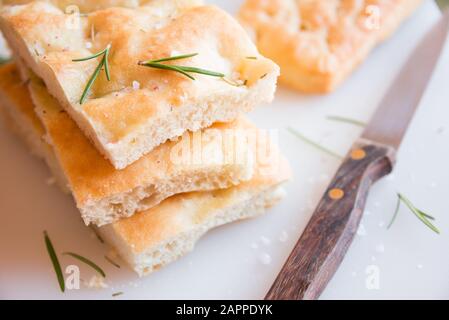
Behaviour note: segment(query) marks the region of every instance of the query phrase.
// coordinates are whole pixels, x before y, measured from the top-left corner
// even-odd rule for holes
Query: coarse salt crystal
[[[363,224],[360,224],[360,225],[357,231],[357,235],[362,236],[366,236],[367,234],[366,230]]]
[[[267,265],[271,264],[272,260],[271,256],[270,255],[266,253],[262,253],[259,257],[259,260],[263,265]]]
[[[250,246],[252,249],[257,249],[259,247],[257,243],[253,242]]]
[[[139,90],[140,88],[140,83],[137,81],[133,81],[132,84],[133,90]]]
[[[288,234],[285,230],[283,231],[282,231],[279,237],[279,241],[282,242],[286,242],[288,238]]]
[[[316,182],[316,178],[314,177],[309,177],[307,180],[308,183],[311,184],[315,184]]]
[[[54,185],[56,182],[56,178],[54,177],[50,177],[46,180],[46,184],[50,186]]]
[[[385,246],[382,244],[378,244],[375,249],[376,251],[376,252],[380,253],[384,253],[385,251]]]
[[[261,236],[260,239],[261,243],[265,245],[269,245],[271,244],[271,240],[268,238],[264,236]]]

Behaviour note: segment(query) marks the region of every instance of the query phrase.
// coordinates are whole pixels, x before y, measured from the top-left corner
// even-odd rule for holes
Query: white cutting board
[[[267,291],[311,215],[315,206],[338,166],[338,161],[305,144],[284,130],[291,126],[343,155],[360,132],[358,127],[326,120],[327,115],[340,115],[367,121],[409,53],[429,27],[437,20],[439,14],[434,4],[429,2],[388,42],[379,47],[366,62],[336,93],[322,97],[308,97],[280,88],[274,104],[260,108],[250,116],[262,127],[281,129],[281,144],[295,171],[295,179],[287,186],[289,195],[281,204],[261,218],[224,227],[212,232],[200,241],[193,253],[146,278],[140,279],[121,262],[123,268],[117,269],[102,259],[108,249],[98,242],[90,230],[84,226],[70,197],[62,194],[57,188],[46,184],[49,173],[44,164],[31,157],[19,140],[1,128],[0,141],[0,298],[111,299],[112,293],[122,291],[123,295],[114,299],[261,299]],[[449,89],[449,44],[399,155],[399,163],[393,176],[378,183],[372,191],[362,223],[364,228],[351,247],[342,265],[322,296],[327,299],[449,298],[449,216],[446,205],[449,188]],[[42,230],[48,230],[58,252],[69,250],[85,255],[105,268],[109,288],[101,290],[83,288],[60,294],[44,244]],[[409,212],[403,208],[392,230],[385,229],[395,208],[397,191],[404,192],[418,207],[437,217],[436,225],[443,231],[440,236],[433,234]],[[234,13],[242,1],[211,1]],[[81,266],[81,278],[88,280],[94,273]],[[371,280],[374,271],[378,273],[379,287],[373,289]],[[77,262],[62,256],[61,262],[64,266]]]

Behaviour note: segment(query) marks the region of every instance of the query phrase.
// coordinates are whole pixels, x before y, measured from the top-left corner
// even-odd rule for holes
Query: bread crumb
[[[54,177],[50,177],[46,180],[46,184],[49,186],[53,186],[56,182],[56,178]]]

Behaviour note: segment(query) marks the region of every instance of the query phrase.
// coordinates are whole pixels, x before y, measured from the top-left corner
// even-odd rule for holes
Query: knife
[[[370,187],[379,179],[391,173],[395,164],[397,151],[435,69],[449,31],[449,10],[446,10],[441,19],[424,38],[412,55],[388,92],[360,138],[354,144],[324,195],[292,252],[265,298],[267,300],[313,300],[318,298],[340,265],[357,231],[364,209]]]

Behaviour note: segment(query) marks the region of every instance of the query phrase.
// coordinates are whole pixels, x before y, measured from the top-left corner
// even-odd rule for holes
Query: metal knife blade
[[[362,135],[362,138],[390,146],[396,149],[399,147],[416,110],[435,69],[449,31],[449,10],[446,10],[441,20],[425,37],[411,56],[392,86],[387,93],[375,114]]]

